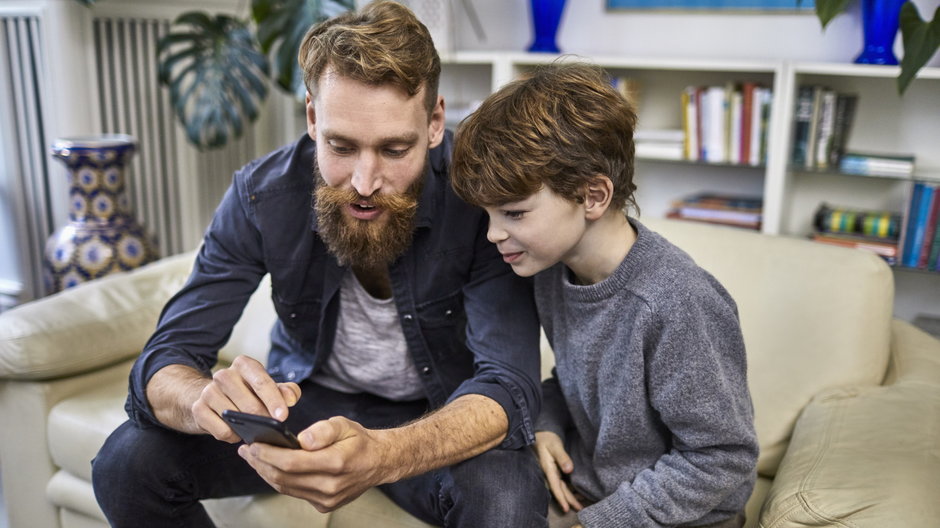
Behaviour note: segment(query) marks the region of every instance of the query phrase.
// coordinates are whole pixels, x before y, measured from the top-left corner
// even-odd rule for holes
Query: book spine
[[[811,169],[815,167],[817,140],[819,133],[822,102],[822,98],[825,88],[816,85],[813,89],[812,107],[809,130],[809,134],[807,141],[806,159],[804,161],[804,168]]]
[[[853,121],[858,98],[857,94],[838,94],[836,102],[836,106],[833,129],[833,134],[829,154],[829,165],[833,167],[838,167],[845,152]]]
[[[909,233],[908,245],[905,249],[905,259],[901,262],[905,267],[916,268],[919,262],[919,255],[922,247],[926,224],[926,219],[933,189],[925,184],[916,183],[920,190],[917,194],[917,200],[916,204],[912,204],[909,221],[911,226]]]
[[[822,103],[818,135],[816,143],[815,164],[816,168],[825,169],[829,167],[829,158],[831,147],[831,141],[834,129],[835,109],[837,94],[831,90],[824,90],[822,97]]]
[[[806,162],[809,133],[812,117],[813,95],[813,88],[810,86],[801,86],[798,91],[794,116],[794,129],[793,148],[791,156],[791,162],[797,166],[803,166]]]
[[[931,195],[930,203],[927,209],[925,224],[923,241],[920,250],[920,254],[917,266],[920,269],[928,269],[928,266],[932,243],[934,238],[938,212],[938,206],[940,206],[940,198],[937,186],[930,186],[932,190]]]
[[[938,213],[938,217],[936,220],[935,229],[928,264],[928,269],[935,271],[940,271],[940,213]],[[940,199],[936,202],[940,205]]]

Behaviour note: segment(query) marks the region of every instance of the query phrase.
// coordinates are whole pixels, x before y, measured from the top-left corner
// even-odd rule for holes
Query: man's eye
[[[330,145],[332,151],[337,154],[342,155],[348,154],[352,153],[354,149],[350,147],[342,146],[338,145],[334,145]]]
[[[396,149],[388,148],[384,150],[388,156],[393,157],[402,157],[407,154],[409,149],[405,148],[406,149]]]

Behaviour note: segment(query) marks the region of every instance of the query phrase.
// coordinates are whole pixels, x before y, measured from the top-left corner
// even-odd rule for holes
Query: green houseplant
[[[940,44],[940,7],[938,7],[930,21],[925,21],[921,16],[915,5],[908,0],[900,7],[900,21],[899,25],[902,36],[904,54],[900,64],[901,70],[897,80],[899,93],[903,94],[918,72],[936,52]],[[815,9],[821,24],[824,29],[834,17],[846,10],[852,0],[816,0]]]

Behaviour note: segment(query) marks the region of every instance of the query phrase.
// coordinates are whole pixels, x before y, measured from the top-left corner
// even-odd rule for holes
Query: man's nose
[[[373,154],[363,152],[358,158],[352,174],[351,183],[354,189],[362,196],[367,197],[371,196],[381,188],[382,182],[379,160]]]

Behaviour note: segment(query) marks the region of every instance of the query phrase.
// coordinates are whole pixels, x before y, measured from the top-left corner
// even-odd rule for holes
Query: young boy
[[[488,237],[519,276],[533,276],[539,317],[557,359],[553,376],[543,383],[543,407],[537,423],[536,450],[552,494],[568,520],[553,526],[619,527],[700,526],[737,527],[743,525],[743,509],[753,487],[758,450],[747,383],[745,352],[735,303],[723,287],[685,253],[623,212],[628,205],[636,208],[633,179],[635,110],[611,86],[602,70],[585,64],[571,63],[545,66],[505,86],[486,100],[459,128],[453,156],[452,180],[457,193],[468,202],[484,206],[490,218]]]

